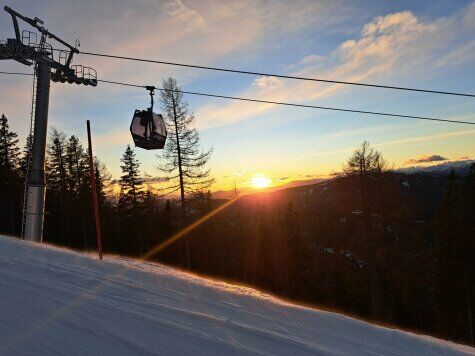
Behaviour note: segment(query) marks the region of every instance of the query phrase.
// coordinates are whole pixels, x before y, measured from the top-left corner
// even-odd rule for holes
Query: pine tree
[[[140,208],[144,197],[143,184],[143,180],[140,176],[140,164],[136,157],[135,153],[132,148],[128,145],[121,159],[122,164],[121,167],[123,173],[120,179],[120,185],[121,189],[120,194],[118,208],[121,230],[120,228],[122,247],[127,253],[139,255],[143,254],[144,248],[142,232],[143,213]],[[137,239],[138,243],[134,241]]]
[[[186,205],[185,203],[186,195],[195,192],[207,190],[214,183],[214,179],[210,177],[210,170],[206,166],[211,156],[212,150],[205,151],[201,150],[200,145],[199,135],[194,125],[195,119],[194,114],[189,111],[188,103],[183,99],[183,94],[175,79],[169,78],[164,81],[162,86],[165,90],[161,91],[161,102],[167,127],[168,135],[167,142],[163,153],[160,158],[158,168],[165,176],[170,185],[164,189],[169,193],[180,191],[182,215],[182,223],[186,224]],[[185,235],[185,248],[187,267],[191,267],[188,238]]]
[[[461,249],[461,253],[459,257],[464,262],[462,267],[464,291],[463,295],[465,299],[463,305],[465,309],[466,321],[467,338],[472,346],[475,346],[475,316],[473,310],[475,306],[475,283],[470,283],[470,279],[475,275],[475,264],[472,262],[475,261],[475,224],[472,222],[475,215],[475,163],[472,163],[470,167],[469,172],[463,183],[462,200],[462,222],[461,231],[463,238]]]
[[[140,251],[142,255],[153,247],[154,244],[157,244],[160,237],[158,222],[158,197],[153,191],[151,187],[148,187],[144,195],[140,208],[141,221],[140,222],[141,229],[140,230],[143,245]]]
[[[4,113],[0,118],[0,201],[5,202],[0,205],[0,229],[9,233],[18,233],[17,222],[20,212],[21,196],[19,193],[21,185],[19,171],[19,164],[20,156],[19,152],[17,134],[9,129],[8,120]]]
[[[20,160],[19,167],[20,171],[19,173],[22,180],[24,183],[26,180],[26,176],[29,170],[29,167],[31,163],[31,152],[33,141],[33,137],[30,133],[26,139],[25,145],[22,150]]]
[[[47,188],[46,191],[46,210],[44,230],[44,236],[47,241],[64,244],[69,246],[80,247],[74,243],[75,239],[76,228],[71,223],[72,218],[71,213],[71,207],[72,203],[68,183],[70,179],[67,168],[67,151],[66,134],[53,128],[49,137],[49,141],[47,146],[46,177]]]
[[[75,237],[73,240],[77,246],[81,245],[84,249],[88,250],[88,226],[91,222],[90,216],[85,214],[90,203],[90,198],[88,160],[82,145],[77,137],[73,135],[68,139],[66,147],[66,155],[65,160],[67,172],[67,182],[70,199],[70,210],[71,222],[75,228],[73,229]],[[82,244],[78,243],[82,240]]]
[[[475,289],[470,279],[474,272],[475,249],[473,221],[473,202],[470,198],[474,198],[475,186],[475,169],[473,165],[467,177],[463,180],[452,170],[447,179],[443,202],[437,216],[436,223],[437,240],[435,258],[436,278],[434,279],[436,283],[435,293],[437,297],[436,312],[438,319],[439,332],[449,335],[452,339],[469,340],[473,345],[473,307],[475,295]]]
[[[131,208],[137,208],[142,199],[144,194],[143,189],[143,180],[140,176],[140,164],[133,149],[128,145],[121,159],[122,165],[121,164],[122,175],[120,179],[120,186],[121,188],[120,199],[122,203]]]
[[[18,135],[10,130],[7,117],[3,113],[0,118],[0,161],[1,173],[5,174],[6,173],[13,172],[17,173],[18,166],[19,160]]]
[[[69,190],[76,195],[77,198],[87,190],[88,184],[89,172],[88,165],[88,159],[84,149],[78,138],[72,135],[67,142],[66,151],[66,165],[68,173],[68,182]]]
[[[457,240],[460,235],[459,229],[460,225],[460,208],[459,203],[460,193],[459,178],[457,174],[452,170],[447,178],[443,202],[437,216],[436,223],[437,238],[436,249],[436,280],[437,285],[436,290],[437,297],[436,306],[436,314],[438,317],[438,326],[440,331],[449,329],[446,324],[448,323],[452,326],[456,326],[456,322],[453,318],[454,311],[453,309],[456,296],[452,292],[454,286],[462,287],[454,281],[454,271],[457,267],[456,263],[458,259],[456,245]],[[449,332],[453,335],[454,330],[450,330]]]
[[[63,133],[53,128],[48,146],[48,163],[47,178],[48,188],[56,195],[58,195],[61,202],[68,199],[68,176],[67,168],[66,135]]]
[[[107,169],[106,165],[96,157],[94,157],[94,171],[96,183],[96,192],[97,196],[101,227],[101,232],[104,248],[113,251],[115,247],[111,238],[115,235],[116,219],[115,210],[111,198],[113,195],[113,186],[111,183],[111,175]],[[92,207],[92,199],[90,199],[88,204]],[[92,222],[93,212],[91,211],[90,216]],[[91,193],[89,188],[88,194]]]
[[[101,211],[109,206],[109,201],[107,197],[112,194],[111,175],[107,169],[106,165],[100,160],[96,157],[94,157],[94,168],[96,183],[96,191],[98,199],[99,210]]]

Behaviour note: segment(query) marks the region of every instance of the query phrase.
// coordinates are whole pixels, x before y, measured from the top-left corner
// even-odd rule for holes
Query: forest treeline
[[[365,142],[349,157],[342,175],[318,184],[282,190],[272,193],[258,193],[242,197],[166,248],[148,253],[194,221],[208,214],[226,201],[213,199],[208,189],[212,182],[207,176],[208,171],[189,172],[188,183],[202,179],[201,189],[181,191],[179,185],[170,185],[171,189],[185,195],[185,200],[175,199],[145,183],[134,150],[127,146],[121,159],[122,174],[115,190],[105,164],[95,157],[94,163],[104,248],[105,252],[154,260],[200,273],[255,286],[286,298],[354,315],[381,323],[386,323],[473,345],[473,322],[475,259],[475,165],[471,166],[468,176],[458,176],[454,171],[448,177],[426,174],[402,174],[391,171],[382,156]],[[97,249],[93,218],[88,160],[84,144],[75,136],[52,129],[47,148],[47,181],[44,241],[81,250]],[[21,235],[23,194],[31,138],[21,148],[16,134],[9,129],[7,116],[2,115],[0,121],[0,232],[17,236]],[[198,163],[206,161],[209,152],[189,151]],[[170,183],[179,176],[173,175],[176,167],[162,166],[170,174]]]

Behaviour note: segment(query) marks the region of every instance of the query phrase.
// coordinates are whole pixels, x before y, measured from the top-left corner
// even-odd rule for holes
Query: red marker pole
[[[99,214],[97,196],[95,174],[94,169],[92,149],[90,123],[89,119],[87,122],[88,146],[89,163],[91,184],[92,195],[94,215],[95,221],[96,230],[96,234],[98,246],[99,257],[102,261],[102,247],[101,234]]]

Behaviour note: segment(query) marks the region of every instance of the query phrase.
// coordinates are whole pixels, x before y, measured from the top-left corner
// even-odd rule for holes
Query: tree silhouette
[[[212,150],[205,151],[201,150],[199,136],[198,132],[194,126],[195,119],[194,115],[190,110],[187,102],[183,99],[183,94],[175,79],[169,78],[163,81],[161,95],[161,101],[168,133],[167,143],[163,152],[159,157],[159,161],[158,168],[164,175],[169,184],[164,190],[168,194],[175,192],[180,191],[180,195],[182,214],[182,224],[186,224],[186,198],[187,194],[194,193],[208,189],[214,183],[214,179],[210,177],[210,169],[206,168],[208,162],[211,156]],[[185,236],[185,248],[187,267],[191,267],[188,237]]]
[[[20,200],[16,196],[21,186],[19,170],[20,155],[18,145],[17,134],[9,130],[8,119],[3,113],[0,118],[0,200],[2,203],[0,207],[0,229],[10,233],[17,233],[16,222],[20,212]]]
[[[121,234],[125,249],[135,254],[143,255],[144,250],[144,245],[142,235],[142,229],[143,215],[141,209],[141,205],[144,199],[143,180],[140,176],[140,164],[136,157],[135,153],[132,148],[128,145],[121,159],[122,164],[121,166],[122,174],[120,180],[120,185],[121,189],[120,194],[118,208],[120,218]],[[133,241],[138,238],[138,245]]]

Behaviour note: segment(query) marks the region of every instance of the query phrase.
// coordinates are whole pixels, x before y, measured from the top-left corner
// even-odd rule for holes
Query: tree
[[[71,223],[75,217],[71,216],[71,207],[73,204],[70,193],[69,186],[70,178],[68,174],[67,163],[67,143],[66,134],[53,128],[49,137],[49,141],[47,147],[47,160],[46,179],[47,183],[46,198],[46,208],[47,214],[45,220],[45,231],[44,236],[47,241],[65,244],[71,246],[78,247],[81,245],[75,243],[75,234],[77,230]]]
[[[436,219],[436,226],[437,240],[435,248],[435,290],[436,300],[435,311],[437,316],[439,332],[447,333],[450,337],[469,340],[472,345],[474,341],[472,306],[475,296],[475,289],[470,279],[474,272],[475,246],[473,221],[474,205],[473,201],[475,189],[475,165],[471,166],[468,176],[464,180],[453,171],[448,175],[442,204]]]
[[[67,176],[68,190],[70,194],[71,202],[70,207],[72,216],[77,216],[81,218],[80,225],[81,226],[73,231],[81,231],[84,250],[88,248],[87,237],[87,226],[85,212],[89,202],[90,202],[90,196],[88,168],[88,160],[82,145],[77,137],[73,135],[67,141],[65,162],[66,160]]]
[[[47,179],[49,188],[56,194],[59,194],[59,200],[62,201],[67,200],[68,184],[66,146],[66,135],[63,133],[53,128],[48,146],[48,162]]]
[[[0,208],[2,210],[0,228],[11,233],[16,233],[15,222],[20,212],[21,199],[19,194],[21,184],[19,180],[19,164],[20,156],[18,144],[17,134],[9,130],[8,119],[3,113],[0,119],[0,201],[4,202]]]
[[[344,171],[347,176],[352,176],[356,175],[365,178],[371,175],[379,174],[386,170],[388,166],[382,155],[379,151],[374,150],[370,145],[368,141],[364,141],[360,146],[360,148],[356,149],[352,155],[348,159],[344,167]]]
[[[473,308],[475,304],[475,285],[469,282],[469,276],[475,275],[475,266],[473,262],[475,259],[475,225],[473,222],[473,218],[475,215],[475,163],[472,163],[470,167],[469,172],[463,184],[462,211],[462,217],[463,221],[462,230],[464,240],[461,245],[461,258],[464,262],[463,270],[464,280],[464,288],[465,306],[467,318],[468,339],[473,347],[475,344],[475,325],[474,321]]]
[[[96,191],[98,199],[99,210],[101,211],[107,207],[109,202],[107,198],[110,195],[112,195],[111,179],[111,175],[108,170],[105,164],[100,160],[96,157],[94,157],[94,168],[96,183]]]
[[[344,167],[344,171],[347,177],[351,179],[356,178],[359,186],[360,196],[360,208],[362,212],[363,221],[363,225],[365,233],[365,239],[368,244],[368,256],[370,277],[372,314],[375,319],[379,318],[380,300],[378,264],[376,259],[377,255],[375,237],[373,233],[373,221],[371,209],[376,205],[381,206],[381,189],[382,183],[380,179],[388,165],[382,156],[382,154],[371,147],[368,141],[364,141],[359,148],[348,159]],[[378,202],[371,202],[372,198],[378,200]],[[372,184],[376,179],[376,185]],[[376,190],[371,188],[376,186]],[[374,194],[370,194],[371,190]]]
[[[121,164],[122,175],[120,179],[120,185],[121,189],[120,198],[121,203],[130,208],[137,208],[143,196],[143,180],[140,176],[140,163],[136,157],[135,153],[132,148],[128,145],[121,159],[122,165]]]
[[[20,159],[19,166],[19,170],[20,170],[19,174],[23,181],[26,181],[26,177],[29,170],[30,165],[31,161],[31,151],[33,143],[33,137],[30,133],[26,139],[25,145],[23,148]]]
[[[143,215],[141,209],[141,204],[144,198],[143,183],[144,182],[140,175],[140,163],[136,157],[135,153],[128,144],[127,147],[121,159],[122,164],[121,167],[123,173],[120,179],[120,185],[121,189],[120,193],[118,209],[119,213],[121,230],[121,241],[125,243],[123,247],[127,252],[142,255],[144,247],[142,235],[143,232],[140,226],[143,220]],[[138,245],[133,242],[133,238],[138,238]]]
[[[73,135],[69,139],[67,143],[66,152],[66,165],[68,173],[68,180],[69,190],[74,193],[75,193],[78,198],[85,190],[88,186],[87,182],[88,178],[88,159],[83,147],[78,138]]]
[[[206,166],[213,150],[203,151],[200,146],[199,134],[194,125],[195,119],[194,115],[190,110],[187,102],[183,99],[183,94],[175,79],[169,78],[164,81],[162,87],[166,90],[161,91],[161,101],[168,133],[167,143],[163,152],[159,158],[160,160],[158,167],[160,171],[164,174],[169,184],[164,190],[168,193],[180,191],[182,215],[182,223],[186,224],[186,206],[185,202],[187,194],[206,190],[214,183],[214,179],[210,177],[210,170]],[[185,236],[185,244],[187,267],[190,268],[190,257],[188,240]]]

